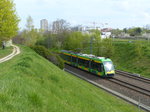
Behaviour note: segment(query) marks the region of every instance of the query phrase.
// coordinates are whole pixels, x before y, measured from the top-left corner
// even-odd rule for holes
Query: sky
[[[17,13],[21,20],[20,25],[21,29],[25,28],[26,20],[29,15],[33,18],[34,24],[36,28],[40,28],[40,20],[42,19],[46,19],[51,23],[56,20],[59,19],[63,19],[70,23],[72,26],[79,25],[85,25],[92,26],[94,21],[96,26],[104,27],[119,28],[140,27],[142,27],[148,24],[150,24],[150,0],[13,0],[16,5],[16,9]],[[104,23],[109,23],[107,24]]]

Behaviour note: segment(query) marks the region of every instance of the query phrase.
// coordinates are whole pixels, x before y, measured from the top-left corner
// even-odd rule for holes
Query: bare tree
[[[52,23],[52,28],[53,32],[57,34],[60,33],[65,32],[63,31],[67,31],[71,28],[69,28],[70,24],[64,20],[62,19],[58,19]]]
[[[27,20],[27,24],[26,25],[27,31],[32,31],[30,30],[34,29],[33,20],[31,16],[28,16]]]

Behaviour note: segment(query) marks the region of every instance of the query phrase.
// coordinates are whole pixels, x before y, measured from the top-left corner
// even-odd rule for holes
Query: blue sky
[[[98,27],[103,25],[101,24],[107,23],[109,24],[104,27],[121,28],[136,26],[143,26],[147,24],[150,24],[150,9],[149,4],[150,6],[150,0],[13,0],[16,5],[16,7],[17,13],[21,19],[20,26],[21,28],[25,28],[26,20],[29,15],[33,18],[35,27],[38,28],[40,27],[40,20],[43,19],[47,19],[50,23],[55,20],[58,19],[64,19],[71,23],[73,25],[91,25],[92,27],[92,22],[96,22]]]

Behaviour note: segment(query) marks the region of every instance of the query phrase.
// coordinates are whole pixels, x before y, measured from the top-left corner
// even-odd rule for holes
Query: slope
[[[13,52],[13,47],[7,47],[3,50],[4,49],[0,48],[0,58],[2,58],[10,54],[11,54],[12,50]]]
[[[97,88],[92,85],[73,76],[63,71],[37,54],[29,48],[21,46],[21,54],[20,54],[11,60],[7,62],[0,64],[0,112],[6,112],[10,111],[15,112],[138,112],[137,108],[111,95]]]

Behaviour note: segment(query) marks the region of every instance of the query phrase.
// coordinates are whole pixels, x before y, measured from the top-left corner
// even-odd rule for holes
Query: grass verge
[[[12,53],[13,47],[7,47],[4,49],[0,48],[0,58],[2,58]]]

